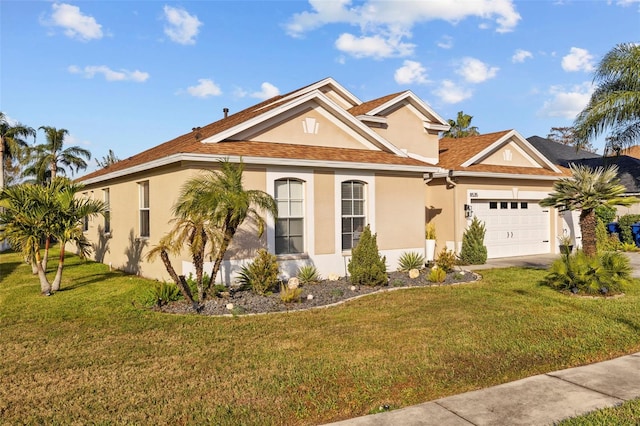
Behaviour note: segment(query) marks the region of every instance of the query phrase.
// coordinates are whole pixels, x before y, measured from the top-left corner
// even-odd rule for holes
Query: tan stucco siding
[[[517,146],[517,144],[511,141],[503,146],[487,157],[479,162],[479,164],[512,166],[517,167],[528,167],[541,168],[540,164],[536,162],[533,158],[525,154],[523,150]]]
[[[375,214],[377,238],[380,250],[400,249],[410,247],[420,247],[424,246],[425,200],[424,182],[421,176],[409,175],[388,175],[376,174],[375,179]]]
[[[454,240],[454,222],[452,214],[454,211],[454,203],[455,201],[452,188],[447,190],[444,179],[436,179],[428,184],[426,190],[427,194],[426,201],[426,221],[434,224],[436,229],[436,254],[446,247],[445,242]]]
[[[423,120],[416,113],[410,105],[406,104],[401,107],[396,109],[386,116],[387,122],[386,126],[372,126],[372,129],[399,148],[408,150],[409,152],[414,153],[426,158],[435,158],[437,163],[438,153],[438,134],[430,134],[425,130]]]
[[[320,171],[316,170],[314,173],[314,210],[313,225],[315,240],[315,245],[314,249],[316,254],[330,254],[335,252],[335,217],[336,211],[334,199],[334,184],[335,180],[334,173],[329,171]]]
[[[274,142],[303,145],[361,149],[369,148],[360,142],[361,138],[336,119],[330,120],[327,115],[322,113],[322,108],[316,104],[312,104],[290,117],[271,126],[249,137],[250,141]]]

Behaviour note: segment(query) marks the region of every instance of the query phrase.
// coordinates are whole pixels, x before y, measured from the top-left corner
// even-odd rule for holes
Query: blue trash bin
[[[631,229],[633,237],[633,239],[638,247],[640,247],[640,222],[638,222],[631,225]]]
[[[620,227],[618,223],[617,222],[613,222],[606,225],[607,229],[610,234],[616,233],[619,234],[620,232]]]

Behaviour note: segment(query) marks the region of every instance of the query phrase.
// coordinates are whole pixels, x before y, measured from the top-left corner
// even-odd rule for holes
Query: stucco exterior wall
[[[438,134],[430,134],[425,130],[423,120],[417,115],[417,111],[406,102],[402,107],[396,109],[386,116],[387,122],[387,126],[371,126],[372,129],[399,148],[408,150],[409,152],[414,153],[426,158],[433,159],[433,163],[437,163],[438,153]]]
[[[376,202],[376,228],[378,245],[380,250],[405,249],[411,247],[420,247],[424,246],[425,200],[424,182],[421,176],[377,174],[375,178]]]
[[[509,142],[495,152],[484,159],[480,162],[481,164],[498,165],[520,167],[531,167],[540,168],[540,165],[525,152],[514,142]]]
[[[275,142],[303,145],[361,149],[366,149],[364,145],[356,140],[355,133],[347,128],[344,124],[326,114],[319,105],[315,104],[302,108],[287,119],[248,137],[252,141]]]
[[[334,173],[327,170],[314,170],[314,194],[315,194],[313,226],[315,235],[315,254],[329,254],[334,252],[335,244],[335,218],[336,210],[334,192]]]

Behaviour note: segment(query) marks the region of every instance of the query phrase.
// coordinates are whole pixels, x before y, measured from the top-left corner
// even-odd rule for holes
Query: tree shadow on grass
[[[80,278],[74,279],[71,284],[62,286],[59,291],[67,291],[72,290],[93,284],[103,282],[112,278],[121,277],[123,276],[123,273],[119,271],[107,271],[109,272],[99,273],[84,276]]]
[[[21,262],[0,262],[0,282],[1,282],[6,278],[20,266],[24,263]]]

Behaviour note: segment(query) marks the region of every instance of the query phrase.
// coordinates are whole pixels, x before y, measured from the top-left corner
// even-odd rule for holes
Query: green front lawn
[[[315,424],[368,414],[384,404],[397,408],[550,371],[590,363],[640,351],[640,283],[618,299],[590,299],[565,296],[537,284],[546,272],[528,269],[486,270],[482,281],[465,285],[410,289],[369,296],[334,308],[284,314],[236,317],[173,316],[142,309],[138,303],[154,282],[109,271],[105,265],[83,262],[70,255],[61,291],[50,297],[39,296],[39,283],[17,254],[0,254],[0,418],[6,423],[223,424]]]

